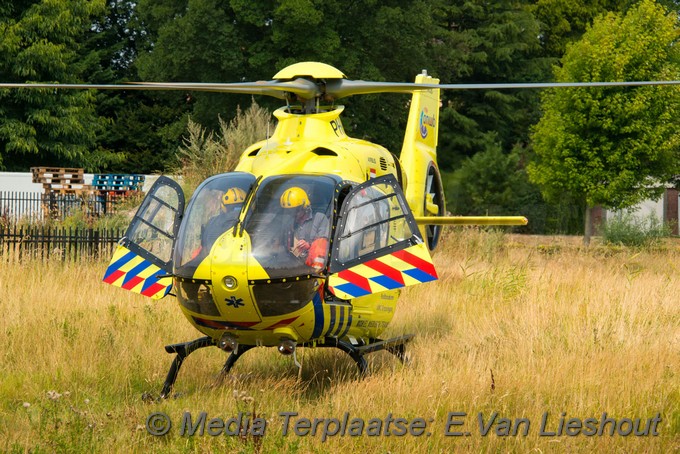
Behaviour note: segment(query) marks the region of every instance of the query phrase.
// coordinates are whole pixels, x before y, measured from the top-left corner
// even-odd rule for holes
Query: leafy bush
[[[506,153],[496,144],[464,161],[459,169],[445,176],[447,207],[453,213],[463,215],[525,215],[529,220],[529,225],[520,227],[513,227],[514,232],[539,234],[552,233],[563,233],[572,234],[582,232],[583,220],[583,211],[578,203],[565,194],[559,202],[549,203],[544,200],[538,187],[529,181],[525,167],[526,163],[532,159],[531,151],[518,146],[514,147],[510,153]]]
[[[661,239],[671,234],[671,228],[659,220],[654,213],[650,213],[647,217],[637,217],[628,211],[623,211],[602,224],[600,231],[605,244],[612,244],[637,247],[646,247],[659,243]]]
[[[273,132],[273,127],[270,123],[271,113],[254,102],[246,111],[238,110],[235,118],[229,123],[219,118],[220,130],[218,134],[209,131],[199,124],[189,120],[188,127],[188,137],[184,137],[184,144],[180,148],[178,154],[182,167],[177,171],[183,176],[183,183],[186,195],[190,196],[198,185],[209,176],[233,170],[237,164],[242,153],[247,147],[260,140],[265,139],[268,131]]]

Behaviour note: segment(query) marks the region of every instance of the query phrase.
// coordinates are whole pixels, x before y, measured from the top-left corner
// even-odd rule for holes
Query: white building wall
[[[640,220],[648,219],[652,213],[659,222],[664,222],[664,195],[662,194],[657,201],[649,199],[635,206],[625,210],[606,210],[606,219],[612,219],[618,214],[624,211],[630,212],[634,217]]]
[[[32,172],[0,172],[0,192],[5,193],[22,193],[13,195],[23,198],[27,192],[31,198],[38,197],[45,192],[41,183],[32,183]],[[23,218],[27,217],[42,219],[44,207],[24,199],[22,202],[7,203],[6,205],[0,200],[0,216],[8,215],[14,218]],[[157,179],[159,175],[145,175],[145,180],[143,188],[144,193],[148,191]],[[84,180],[86,185],[91,184],[95,174],[84,174]]]
[[[32,172],[0,172],[0,192],[7,192],[11,191],[20,192],[31,192],[42,193],[43,189],[42,184],[32,182]],[[145,182],[143,188],[144,192],[148,191],[158,177],[158,175],[145,175]],[[95,174],[87,173],[84,176],[85,184],[91,184]]]

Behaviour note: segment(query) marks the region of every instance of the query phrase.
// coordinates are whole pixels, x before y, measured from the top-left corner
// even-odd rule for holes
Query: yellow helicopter
[[[244,150],[234,171],[209,177],[196,190],[186,207],[182,188],[170,178],[160,177],[149,191],[120,242],[105,273],[104,282],[156,299],[173,294],[186,318],[205,337],[164,347],[167,352],[175,355],[160,396],[168,397],[184,359],[197,349],[215,345],[229,354],[221,372],[227,373],[242,355],[254,347],[276,347],[281,354],[291,356],[297,365],[297,347],[335,347],[349,354],[362,374],[367,371],[366,355],[383,349],[405,361],[405,345],[414,335],[382,340],[380,336],[393,318],[401,288],[438,279],[430,254],[436,249],[442,225],[524,225],[528,220],[521,216],[491,217],[445,217],[445,199],[436,156],[441,89],[534,88],[581,86],[665,84],[656,82],[443,85],[423,71],[412,84],[348,80],[336,67],[316,62],[300,62],[280,70],[271,81],[217,84],[177,83],[139,83],[122,85],[56,84],[0,84],[4,88],[45,88],[203,91],[268,95],[284,100],[286,105],[273,112],[278,122],[272,135]],[[398,157],[380,145],[347,136],[340,118],[344,108],[335,101],[353,95],[387,92],[412,94],[402,150]]]
[[[366,373],[368,353],[386,349],[404,361],[405,344],[413,335],[384,340],[379,338],[393,317],[401,288],[438,279],[430,254],[437,246],[441,224],[527,224],[525,217],[466,218],[446,216],[443,189],[436,160],[440,82],[424,73],[417,76],[415,84],[393,84],[347,80],[342,72],[326,63],[304,62],[286,67],[275,75],[273,81],[237,84],[143,84],[151,88],[176,88],[262,94],[284,99],[287,104],[273,113],[278,122],[272,136],[245,149],[234,171],[210,177],[199,186],[186,207],[181,187],[168,177],[160,177],[147,194],[113,256],[103,281],[156,299],[174,293],[187,320],[206,337],[165,347],[167,352],[176,354],[160,396],[168,397],[184,358],[197,349],[215,345],[230,354],[222,370],[228,372],[241,355],[256,346],[273,347],[296,360],[297,347],[337,347],[350,355],[362,373]],[[413,92],[404,143],[399,160],[384,147],[346,135],[340,117],[344,107],[334,103],[337,99],[355,94],[385,92]]]

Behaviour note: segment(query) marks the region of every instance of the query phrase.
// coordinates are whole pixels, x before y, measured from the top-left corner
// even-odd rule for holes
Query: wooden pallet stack
[[[91,190],[90,186],[85,184],[83,168],[68,168],[46,167],[31,167],[33,183],[37,183],[42,184],[45,194],[73,194],[80,195],[82,192]]]
[[[81,209],[82,201],[87,199],[92,193],[91,186],[85,184],[83,168],[47,167],[31,167],[32,179],[33,183],[42,184],[44,192],[42,199],[42,210],[44,218],[61,219]]]

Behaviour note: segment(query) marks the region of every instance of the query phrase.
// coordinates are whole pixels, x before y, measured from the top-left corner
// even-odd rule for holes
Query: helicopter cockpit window
[[[252,174],[240,172],[233,172],[214,176],[208,179],[197,188],[187,208],[178,236],[175,252],[174,262],[176,275],[188,278],[192,277],[197,267],[209,253],[216,240],[235,225],[237,221],[247,195],[256,179]]]
[[[331,228],[331,218],[336,180],[328,176],[314,175],[284,175],[267,178],[260,184],[245,222],[245,230],[250,237],[252,246],[252,255],[272,279],[308,274],[322,270],[326,265]]]
[[[361,261],[380,256],[380,251],[393,249],[398,245],[410,240],[415,233],[414,228],[408,221],[406,203],[404,199],[396,192],[393,183],[376,183],[350,195],[343,206],[342,219],[339,223],[340,232],[334,245],[334,264],[332,268],[348,266]]]

